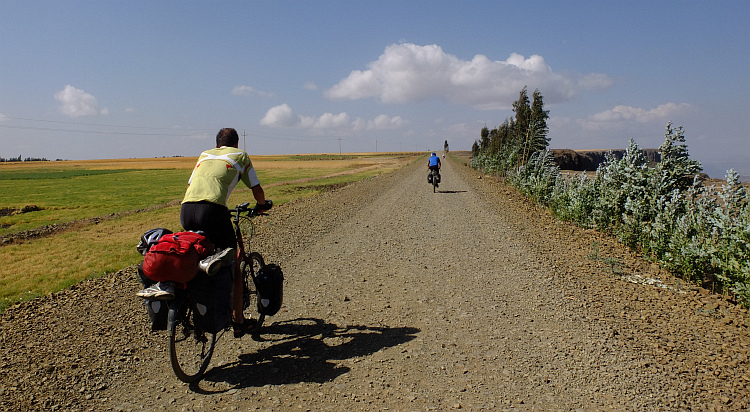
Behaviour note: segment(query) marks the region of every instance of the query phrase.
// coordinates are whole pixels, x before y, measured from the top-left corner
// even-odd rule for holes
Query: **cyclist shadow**
[[[444,193],[448,194],[463,193],[468,192],[465,190],[437,190],[436,193]]]
[[[414,339],[420,329],[407,327],[395,328],[356,325],[340,326],[313,318],[301,318],[292,320],[277,322],[263,329],[263,341],[273,343],[255,352],[239,355],[239,361],[211,368],[204,377],[204,381],[229,383],[234,389],[306,382],[324,383],[348,372],[351,368],[337,364],[336,360],[349,359],[372,354],[383,349],[399,345]],[[195,392],[210,393],[201,389],[199,383],[190,386]]]

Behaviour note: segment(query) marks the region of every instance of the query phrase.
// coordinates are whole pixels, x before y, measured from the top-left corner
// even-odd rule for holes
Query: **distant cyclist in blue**
[[[433,152],[428,160],[428,169],[436,175],[439,175],[439,171],[441,167],[441,162],[439,157]]]

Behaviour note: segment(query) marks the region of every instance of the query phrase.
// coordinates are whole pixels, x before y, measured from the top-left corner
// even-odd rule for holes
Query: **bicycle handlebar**
[[[266,205],[261,205],[256,203],[256,206],[252,208],[249,207],[250,203],[246,202],[239,205],[233,209],[229,209],[229,213],[237,213],[238,215],[246,211],[249,217],[261,215],[266,215],[265,211],[269,210],[273,204],[271,200],[266,200]]]

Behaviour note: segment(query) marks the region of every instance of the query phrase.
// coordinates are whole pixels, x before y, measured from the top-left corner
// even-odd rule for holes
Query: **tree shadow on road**
[[[334,361],[354,358],[372,354],[383,349],[399,345],[414,339],[420,329],[407,327],[395,328],[356,325],[340,326],[313,318],[302,318],[279,322],[263,328],[263,340],[272,344],[255,352],[239,355],[239,361],[209,369],[202,380],[210,382],[225,382],[231,385],[231,389],[309,382],[324,383],[350,371],[348,367],[338,364]],[[209,390],[199,383],[191,385],[191,389],[198,393],[214,393],[215,389]]]

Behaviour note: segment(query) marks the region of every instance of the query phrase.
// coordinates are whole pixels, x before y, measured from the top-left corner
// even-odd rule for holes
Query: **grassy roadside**
[[[18,164],[0,164],[0,236],[50,225],[141,209],[181,199],[196,158],[120,160],[81,162],[25,162]],[[379,155],[341,156],[332,155],[326,159],[298,156],[262,156],[252,157],[259,178],[265,187],[285,182],[306,179],[318,179],[334,174],[344,174],[368,168],[386,169],[398,163],[399,155]],[[28,208],[34,213],[17,213]]]
[[[179,229],[179,206],[167,205],[181,198],[191,170],[183,166],[191,161],[186,160],[173,169],[146,169],[114,168],[109,173],[91,173],[49,169],[29,175],[29,170],[15,172],[0,168],[0,191],[3,195],[1,208],[18,208],[31,203],[25,199],[34,199],[42,210],[1,217],[0,224],[5,227],[3,234],[66,221],[103,216],[107,218],[30,240],[0,246],[0,254],[5,262],[0,267],[0,313],[10,304],[64,289],[82,280],[113,272],[137,263],[143,258],[134,249],[142,233],[154,227],[165,227],[175,230]],[[254,161],[268,198],[279,204],[314,195],[328,189],[397,169],[410,162],[414,156],[403,154],[397,156],[380,154],[347,158],[334,156],[330,158],[281,156]],[[229,200],[230,205],[253,200],[249,190],[238,187]],[[70,189],[64,194],[55,194],[62,185]],[[24,191],[35,194],[24,197]],[[18,179],[7,178],[15,173]]]

